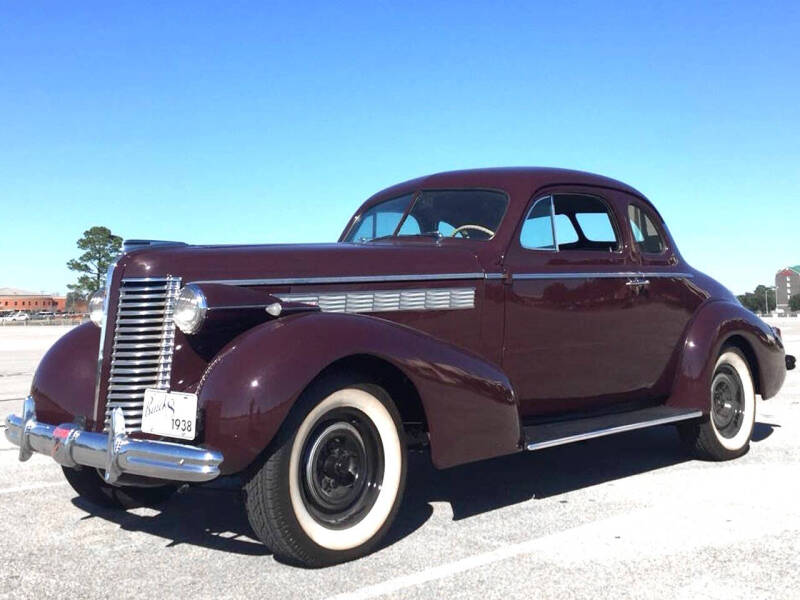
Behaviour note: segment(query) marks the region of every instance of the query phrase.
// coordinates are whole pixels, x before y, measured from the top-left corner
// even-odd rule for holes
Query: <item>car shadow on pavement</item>
[[[124,530],[143,532],[169,540],[167,547],[189,544],[222,551],[248,555],[269,555],[269,551],[255,536],[247,520],[239,488],[203,486],[189,489],[182,493],[175,494],[169,501],[154,509],[136,509],[128,511],[100,508],[77,496],[72,501],[75,506],[88,513],[85,519],[100,518],[115,523]]]
[[[427,455],[412,457],[405,502],[397,520],[401,530],[410,528],[401,524],[407,516],[413,524],[431,501],[444,501],[451,505],[454,521],[533,499],[543,499],[694,460],[681,443],[674,426],[664,426],[645,429],[532,452],[525,452],[439,471],[433,468]],[[766,439],[777,425],[757,421],[753,436],[754,443]]]
[[[674,427],[665,426],[641,430],[533,452],[520,453],[442,470],[434,469],[427,453],[411,453],[405,497],[394,523],[381,546],[388,547],[419,529],[433,514],[432,502],[448,502],[455,521],[534,499],[550,498],[596,485],[675,465],[692,459],[681,444]],[[241,494],[234,481],[226,480],[179,493],[157,510],[143,509],[128,511],[101,509],[78,497],[73,499],[74,505],[89,514],[84,518],[103,518],[126,530],[143,532],[169,540],[168,547],[187,544],[247,555],[269,555],[270,551],[257,540],[247,521]],[[758,442],[767,438],[778,425],[757,422],[752,441]]]
[[[764,440],[769,437],[773,433],[775,428],[782,427],[777,424],[758,422],[754,423],[754,428],[751,439],[754,442],[760,442]]]

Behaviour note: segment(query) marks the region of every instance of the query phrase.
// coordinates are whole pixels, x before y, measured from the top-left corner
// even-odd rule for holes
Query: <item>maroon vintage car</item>
[[[370,197],[347,224],[338,243],[315,245],[204,246],[148,241],[131,241],[109,271],[105,288],[91,300],[92,322],[73,329],[53,346],[39,365],[22,415],[8,417],[6,433],[24,460],[36,451],[53,456],[76,491],[89,501],[120,507],[165,500],[182,482],[203,483],[224,474],[241,476],[252,529],[276,555],[299,564],[324,565],[361,556],[375,548],[393,520],[404,492],[407,445],[425,443],[437,468],[662,424],[676,423],[684,440],[699,456],[720,461],[746,453],[754,424],[756,393],[766,398],[776,395],[795,359],[784,354],[780,333],[743,308],[727,289],[685,263],[658,212],[639,192],[618,181],[581,172],[536,167],[446,172],[402,183]]]

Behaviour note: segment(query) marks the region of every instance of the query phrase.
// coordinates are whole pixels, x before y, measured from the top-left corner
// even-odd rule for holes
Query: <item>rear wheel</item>
[[[113,486],[105,482],[95,468],[83,467],[79,469],[62,467],[65,476],[69,484],[82,498],[95,505],[107,508],[126,509],[144,506],[156,506],[168,500],[178,488],[174,485],[152,486],[154,487]]]
[[[753,380],[746,358],[738,348],[726,347],[717,360],[709,391],[711,408],[709,417],[706,421],[681,425],[679,429],[683,439],[697,456],[704,459],[721,461],[740,457],[748,451],[755,421],[755,392]]]
[[[271,446],[269,455],[245,485],[247,515],[255,533],[278,557],[296,564],[318,567],[354,559],[373,551],[392,523],[401,502],[406,476],[406,454],[399,414],[387,393],[377,385],[355,382],[351,379],[335,378],[314,384],[298,402]]]

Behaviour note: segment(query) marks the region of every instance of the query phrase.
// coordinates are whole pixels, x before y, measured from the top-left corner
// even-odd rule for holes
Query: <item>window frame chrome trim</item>
[[[552,193],[549,197],[550,206],[551,222],[551,226],[553,238],[554,246],[554,250],[557,254],[560,248],[558,241],[558,236],[555,221],[556,216],[555,212],[554,203],[554,196]]]

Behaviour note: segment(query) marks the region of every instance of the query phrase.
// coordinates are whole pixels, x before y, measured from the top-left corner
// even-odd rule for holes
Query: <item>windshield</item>
[[[370,208],[356,219],[344,241],[349,242],[364,242],[383,237],[429,236],[434,238],[451,237],[458,239],[487,240],[494,236],[505,212],[508,200],[503,192],[483,190],[428,190],[415,194],[409,194],[380,203]]]

